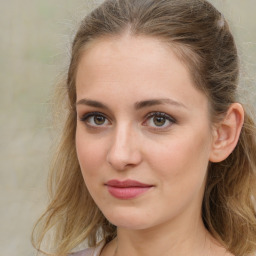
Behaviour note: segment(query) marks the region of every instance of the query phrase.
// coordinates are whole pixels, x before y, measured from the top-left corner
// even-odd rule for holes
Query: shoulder
[[[96,256],[96,255],[98,256],[97,254],[95,255],[94,250],[95,252],[95,248],[87,248],[87,249],[74,253],[73,253],[68,256]]]
[[[69,256],[99,256],[101,251],[105,244],[105,241],[100,242],[96,247],[94,247],[85,249],[81,251],[70,254]]]

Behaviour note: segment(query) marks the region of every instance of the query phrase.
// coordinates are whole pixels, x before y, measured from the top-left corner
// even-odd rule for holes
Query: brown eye
[[[177,122],[176,121],[176,120],[169,115],[163,112],[153,112],[149,114],[148,115],[146,119],[143,123],[144,126],[148,126],[153,128],[156,129],[164,129],[168,128]]]
[[[153,119],[154,125],[159,127],[160,126],[164,126],[164,125],[166,122],[166,118],[164,117],[159,116],[155,116]]]
[[[94,123],[97,125],[103,125],[105,123],[106,119],[105,117],[101,116],[94,116]]]
[[[92,112],[87,114],[81,118],[79,119],[86,124],[91,127],[98,127],[102,126],[104,127],[110,125],[110,123],[107,117],[106,118],[103,114],[96,112]]]

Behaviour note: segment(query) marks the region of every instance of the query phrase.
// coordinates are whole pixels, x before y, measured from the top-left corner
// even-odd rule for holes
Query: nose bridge
[[[131,144],[133,140],[133,136],[136,136],[133,133],[132,129],[133,129],[129,123],[125,123],[123,124],[117,125],[114,135],[113,146],[118,148],[119,149],[127,151],[132,146]]]
[[[122,169],[128,165],[135,165],[139,163],[141,159],[141,158],[138,145],[138,138],[136,129],[130,123],[126,122],[117,125],[113,133],[113,135],[110,148],[107,157],[107,161],[116,169]]]

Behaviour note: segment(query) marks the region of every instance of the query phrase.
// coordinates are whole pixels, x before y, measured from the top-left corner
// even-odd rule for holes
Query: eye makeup
[[[99,127],[103,127],[107,125],[111,124],[108,118],[103,113],[99,112],[90,112],[85,114],[80,118],[79,118],[81,122],[84,122],[87,126],[95,128]]]
[[[157,112],[151,112],[146,115],[143,122],[142,121],[142,126],[148,127],[153,129],[156,130],[164,130],[169,128],[174,124],[176,123],[176,119],[171,116],[163,112],[155,111]],[[107,126],[111,125],[111,123],[108,117],[104,114],[100,112],[94,111],[93,112],[89,112],[83,115],[79,120],[84,123],[87,127],[96,128],[103,128]]]
[[[162,130],[170,128],[172,125],[176,123],[176,121],[174,118],[167,114],[163,112],[159,112],[159,111],[157,112],[150,112],[150,113],[146,115],[146,119],[143,123],[142,125],[145,126],[147,126],[156,130]]]

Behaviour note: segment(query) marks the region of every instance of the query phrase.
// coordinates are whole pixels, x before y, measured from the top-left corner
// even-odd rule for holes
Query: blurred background
[[[33,225],[45,207],[47,202],[46,182],[50,155],[51,135],[50,113],[51,109],[49,102],[54,86],[58,80],[60,75],[65,69],[68,64],[70,44],[78,23],[92,4],[93,0],[36,0],[32,1],[26,0],[0,0],[0,29],[1,33],[0,50],[0,118],[1,126],[0,157],[0,256],[6,255],[11,256],[21,255],[31,256],[36,254],[30,243],[30,236]],[[255,70],[256,64],[256,19],[255,15],[256,1],[252,0],[211,0],[231,23],[231,27],[237,40],[243,65],[241,88],[245,87],[250,88],[245,98],[247,104],[249,99],[252,105],[256,100]]]

